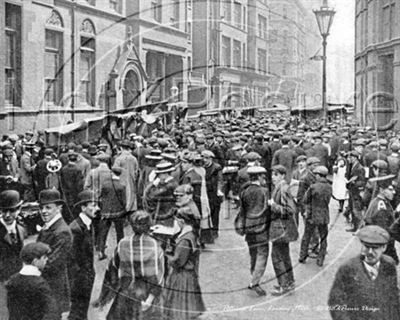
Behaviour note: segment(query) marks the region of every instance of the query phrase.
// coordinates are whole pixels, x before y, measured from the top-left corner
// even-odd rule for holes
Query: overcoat
[[[68,271],[67,267],[70,256],[72,244],[72,234],[69,227],[62,218],[61,218],[47,229],[42,229],[38,236],[37,241],[45,243],[49,245],[51,249],[51,252],[48,256],[48,260],[44,269],[42,275],[48,282],[54,294],[54,296],[59,305],[61,313],[69,310],[70,298],[70,289],[68,277]]]
[[[400,319],[399,291],[397,287],[397,278],[396,267],[393,260],[390,257],[383,255],[381,261],[377,277],[374,281],[369,276],[360,256],[351,259],[341,266],[337,272],[329,296],[328,305],[330,309],[332,320],[396,320]]]

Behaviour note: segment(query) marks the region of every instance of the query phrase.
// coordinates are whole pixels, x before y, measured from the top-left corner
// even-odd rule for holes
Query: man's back
[[[18,273],[11,277],[6,286],[8,292],[7,303],[9,311],[9,320],[20,320],[24,319],[35,320],[52,320],[59,319],[59,313],[57,310],[57,306],[50,288],[47,282],[40,276],[36,276],[22,275]]]

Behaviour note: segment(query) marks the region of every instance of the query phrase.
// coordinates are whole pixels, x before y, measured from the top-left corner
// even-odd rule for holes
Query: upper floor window
[[[162,20],[162,5],[161,0],[151,0],[151,8],[153,19],[157,21],[157,22],[161,22]]]
[[[178,28],[179,28],[180,10],[180,0],[172,0],[173,14],[172,18],[171,16],[171,20],[173,23],[173,27]]]
[[[95,55],[96,51],[95,40],[95,31],[94,26],[91,21],[85,19],[81,26],[80,30],[81,34],[80,41],[80,51],[79,74],[80,79],[79,90],[79,96],[81,102],[91,106],[95,106]]]
[[[234,40],[233,43],[233,66],[239,68],[241,67],[241,42],[236,40]]]
[[[230,67],[231,65],[231,42],[230,38],[223,36],[222,37],[222,50],[221,65],[224,66]]]
[[[232,18],[232,7],[231,0],[223,0],[223,11],[222,9],[223,16],[223,20],[229,23],[231,22]]]
[[[234,24],[237,28],[241,28],[242,26],[242,7],[241,3],[237,2],[234,2]]]
[[[21,51],[21,7],[13,4],[5,3],[5,46],[4,50],[5,54],[5,63],[4,67],[5,77],[5,103],[8,105],[17,106],[21,106],[21,97],[22,93],[21,86],[21,58],[22,60]]]
[[[121,0],[109,0],[109,4],[110,8],[119,13],[121,13]]]
[[[260,15],[258,17],[258,36],[265,39],[267,38],[267,20],[264,16]]]

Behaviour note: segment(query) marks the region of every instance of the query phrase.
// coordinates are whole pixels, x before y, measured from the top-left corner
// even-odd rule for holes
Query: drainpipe
[[[71,119],[74,123],[75,119],[75,114],[74,116],[75,108],[75,102],[76,97],[75,90],[75,54],[76,28],[75,23],[76,25],[76,0],[72,0],[71,9]]]

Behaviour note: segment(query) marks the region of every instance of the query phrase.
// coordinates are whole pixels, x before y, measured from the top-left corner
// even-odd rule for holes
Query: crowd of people
[[[9,312],[9,319],[60,319],[63,313],[69,313],[68,319],[86,319],[95,278],[94,259],[109,260],[100,295],[92,305],[100,308],[113,301],[106,319],[195,319],[205,311],[199,280],[199,262],[201,251],[215,242],[220,233],[221,203],[225,200],[235,205],[237,210],[234,223],[235,232],[245,237],[250,257],[250,282],[248,288],[260,296],[267,295],[260,283],[266,269],[271,244],[271,258],[277,281],[271,294],[275,296],[287,295],[297,290],[289,243],[299,240],[299,223],[305,224],[297,261],[305,265],[308,258],[316,258],[316,264],[322,268],[327,253],[329,229],[342,213],[350,226],[347,231],[356,233],[362,244],[362,251],[357,260],[339,270],[332,289],[329,303],[360,306],[365,302],[386,310],[375,319],[397,319],[400,313],[397,288],[390,287],[393,293],[390,303],[385,297],[386,284],[397,280],[395,265],[399,262],[394,241],[400,241],[400,175],[400,134],[393,131],[377,132],[370,128],[331,122],[324,126],[317,123],[293,125],[280,116],[243,117],[228,120],[212,119],[181,123],[173,127],[154,129],[148,138],[129,132],[127,138],[112,145],[104,140],[93,143],[73,141],[53,146],[47,145],[42,132],[4,135],[1,143],[0,176],[0,293],[2,317]],[[41,221],[36,242],[23,245],[26,235],[21,218],[22,205],[27,203],[39,203]],[[353,279],[348,275],[364,272],[369,289],[373,288],[375,297],[363,302],[363,294],[349,300],[354,291]],[[107,256],[108,235],[111,225],[115,227],[117,245],[111,258]],[[338,202],[339,211],[333,220],[330,208],[331,199]],[[341,319],[342,313],[331,309],[333,319]],[[132,232],[125,234],[125,223],[130,222]],[[375,268],[376,272],[371,277],[367,271]]]

